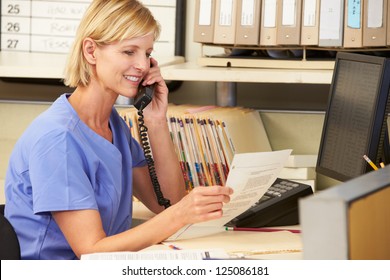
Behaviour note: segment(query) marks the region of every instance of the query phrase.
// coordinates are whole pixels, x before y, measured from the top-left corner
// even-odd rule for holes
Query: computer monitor
[[[352,53],[339,52],[336,57],[327,110],[325,116],[318,157],[316,169],[317,173],[343,182],[359,176],[373,170],[363,157],[364,154],[379,167],[380,162],[389,163],[389,139],[387,131],[387,119],[389,107],[390,69],[390,60],[383,57]]]

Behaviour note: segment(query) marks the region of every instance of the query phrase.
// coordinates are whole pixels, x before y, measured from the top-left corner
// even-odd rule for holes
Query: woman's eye
[[[132,51],[125,51],[123,52],[127,55],[131,55],[135,53]]]

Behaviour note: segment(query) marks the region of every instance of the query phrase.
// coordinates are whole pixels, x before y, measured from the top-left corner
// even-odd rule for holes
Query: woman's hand
[[[224,204],[230,202],[230,195],[234,192],[230,187],[222,186],[210,186],[206,187],[200,186],[196,187],[180,201],[172,207],[175,207],[177,211],[176,216],[177,220],[179,218],[183,225],[197,223],[220,218],[223,214],[222,208]]]
[[[165,120],[167,110],[168,102],[168,88],[161,74],[160,69],[157,62],[154,58],[150,58],[151,66],[148,73],[146,74],[142,83],[143,86],[148,86],[153,84],[155,85],[154,90],[154,94],[151,102],[144,110],[146,114],[150,117],[155,119],[162,116]]]

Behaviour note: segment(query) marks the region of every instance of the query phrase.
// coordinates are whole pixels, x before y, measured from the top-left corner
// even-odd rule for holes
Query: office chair
[[[0,208],[0,260],[17,260],[21,259],[19,242],[15,231],[9,221],[5,218],[4,213],[5,205],[1,203]]]

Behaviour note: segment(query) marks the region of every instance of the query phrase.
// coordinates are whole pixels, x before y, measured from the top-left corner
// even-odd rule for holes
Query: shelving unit
[[[285,67],[277,68],[263,68],[231,67],[201,66],[197,63],[187,62],[168,66],[161,68],[164,79],[169,80],[194,81],[208,81],[217,83],[216,89],[217,105],[222,106],[236,106],[236,83],[242,82],[257,83],[290,83],[313,84],[330,84],[332,79],[333,69],[334,63],[327,63],[327,67],[322,67],[323,62],[308,62],[306,67],[297,67],[293,69],[288,68],[288,63],[286,60]],[[279,61],[277,63],[284,63]]]
[[[201,43],[201,53],[197,63],[188,63],[172,66],[165,69],[165,78],[180,78],[181,80],[202,81],[213,81],[217,82],[216,92],[218,105],[225,106],[234,106],[236,98],[236,83],[247,82],[251,83],[310,84],[330,84],[332,79],[334,64],[334,58],[328,57],[326,52],[353,52],[360,51],[365,52],[382,53],[390,51],[389,47],[353,48],[331,48],[311,46],[253,46],[231,45],[224,45],[208,43]],[[257,57],[256,51],[265,51],[280,52],[281,58],[278,56],[262,56],[261,52]],[[313,57],[309,56],[308,51],[324,52],[324,56]],[[285,52],[294,50],[294,57],[288,57]],[[238,50],[237,54],[233,54],[233,50]],[[243,50],[243,54],[238,54]],[[252,52],[244,52],[248,50]],[[216,54],[219,50],[220,54]]]
[[[165,80],[188,81],[203,81],[216,82],[217,105],[224,106],[232,106],[236,105],[236,89],[237,83],[247,82],[250,83],[290,83],[313,84],[330,84],[332,77],[334,63],[330,62],[316,61],[308,61],[304,62],[294,61],[283,61],[279,60],[271,61],[266,61],[263,68],[208,66],[201,66],[206,58],[202,57],[199,62],[185,62],[184,57],[176,56],[174,57],[155,57],[158,59],[162,74]],[[59,80],[63,78],[63,71],[66,60],[66,54],[52,54],[21,52],[8,52],[4,51],[0,53],[0,77],[6,78],[57,79]]]
[[[265,83],[297,83],[320,84],[329,84],[331,81],[333,70],[329,69],[295,69],[259,68],[220,67],[202,66],[193,62],[187,62],[168,66],[162,68],[162,72],[164,79],[169,80],[194,81],[230,82],[242,82]]]
[[[19,52],[12,52],[2,51],[0,54],[0,77],[7,78],[55,79],[63,79],[63,71],[66,61],[67,54],[51,54],[41,53]],[[159,65],[163,68],[170,65],[180,63],[184,63],[184,57],[176,56],[174,57],[155,57],[159,60]]]

